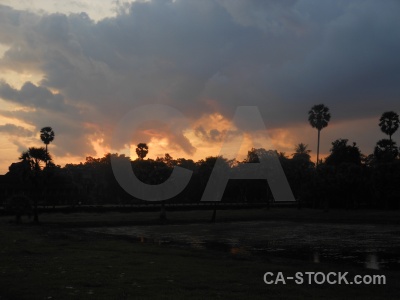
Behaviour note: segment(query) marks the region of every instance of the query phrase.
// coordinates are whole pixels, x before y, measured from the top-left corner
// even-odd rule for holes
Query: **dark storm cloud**
[[[265,70],[265,76],[268,88],[281,96],[284,102],[296,99],[298,102],[309,104],[323,102],[330,106],[334,113],[336,119],[355,119],[361,117],[377,116],[385,110],[392,109],[399,110],[400,82],[400,50],[400,19],[396,17],[400,2],[396,1],[379,2],[373,1],[353,1],[347,5],[347,9],[330,22],[319,44],[300,61],[288,61],[285,65],[278,69]]]
[[[15,89],[8,84],[0,81],[0,97],[6,100],[28,107],[45,109],[49,111],[54,111],[69,112],[74,113],[73,108],[68,106],[65,102],[63,96],[59,94],[54,94],[48,89],[42,86],[37,86],[31,83],[32,82],[27,82],[22,86],[20,90]]]
[[[10,47],[0,62],[0,67],[21,72],[35,69],[45,75],[39,86],[27,82],[19,91],[3,82],[0,87],[1,97],[28,106],[35,106],[59,112],[58,118],[53,120],[66,132],[75,132],[75,139],[87,140],[93,134],[102,135],[108,145],[112,129],[125,112],[145,103],[162,103],[174,106],[193,119],[217,111],[230,120],[237,105],[258,105],[268,128],[289,127],[296,123],[306,123],[307,112],[311,105],[322,102],[331,108],[333,120],[348,120],[375,116],[388,109],[399,111],[400,75],[400,20],[397,15],[400,10],[400,2],[388,0],[384,2],[375,0],[329,1],[288,0],[282,1],[238,0],[176,1],[155,1],[137,2],[120,9],[118,16],[95,22],[84,13],[67,15],[59,14],[37,15],[0,6],[0,42]],[[37,126],[45,112],[39,111],[23,116]],[[75,153],[87,151],[91,146],[86,141],[87,147],[80,148],[77,143]],[[218,133],[207,132],[204,136],[210,139],[218,139]],[[194,151],[186,140],[183,146],[189,154]],[[87,123],[96,125],[80,130],[75,127]],[[72,152],[73,142],[69,147],[68,153]],[[58,90],[58,95],[49,90]]]
[[[33,136],[33,132],[24,128],[24,127],[13,125],[15,124],[3,124],[5,125],[0,125],[0,133],[5,133],[11,136],[16,137],[29,137]]]

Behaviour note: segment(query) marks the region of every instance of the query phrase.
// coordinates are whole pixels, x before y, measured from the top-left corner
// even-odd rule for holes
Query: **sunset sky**
[[[386,137],[378,127],[380,114],[389,110],[400,112],[400,1],[396,0],[270,0],[158,0],[129,2],[110,0],[22,1],[0,0],[0,174],[6,173],[10,164],[17,161],[21,152],[32,146],[40,146],[39,129],[45,126],[52,126],[57,136],[49,148],[56,164],[77,163],[89,156],[100,157],[115,147],[111,143],[114,128],[126,113],[145,104],[167,104],[179,110],[189,121],[188,127],[180,127],[178,136],[169,129],[180,121],[171,119],[169,123],[147,122],[140,131],[132,132],[132,143],[149,143],[149,157],[154,158],[169,153],[173,158],[184,157],[196,160],[212,155],[217,155],[228,130],[235,130],[232,119],[237,106],[252,105],[259,107],[267,131],[247,132],[241,155],[253,146],[275,149],[291,156],[297,143],[304,142],[316,154],[317,131],[309,126],[307,119],[309,109],[315,104],[323,103],[330,108],[332,117],[328,127],[322,131],[321,154],[328,154],[332,141],[341,137],[357,143],[364,154],[370,154],[378,140]],[[400,144],[400,132],[392,137]]]

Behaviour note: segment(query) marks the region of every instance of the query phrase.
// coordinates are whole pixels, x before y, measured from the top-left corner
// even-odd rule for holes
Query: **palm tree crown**
[[[148,147],[146,143],[140,143],[137,145],[136,152],[137,154],[140,159],[144,159],[146,156],[148,152]]]
[[[303,143],[299,143],[299,144],[295,146],[295,153],[292,154],[293,158],[296,159],[304,159],[309,160],[310,158],[310,154],[308,154],[312,151],[306,148],[308,148],[308,145]]]
[[[380,121],[379,125],[381,129],[381,131],[388,135],[391,142],[391,136],[396,132],[399,127],[399,116],[396,112],[390,111],[383,113],[380,119]]]
[[[40,131],[40,137],[44,144],[47,145],[51,143],[54,140],[55,134],[51,127],[43,127]]]
[[[309,118],[308,119],[310,123],[313,128],[318,128],[316,129],[321,130],[324,128],[328,126],[328,122],[330,121],[331,116],[329,112],[329,108],[327,107],[323,104],[318,104],[320,105],[314,105],[308,113],[309,114]]]

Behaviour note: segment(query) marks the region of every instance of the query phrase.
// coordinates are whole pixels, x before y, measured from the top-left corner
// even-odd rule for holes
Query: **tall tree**
[[[138,154],[139,159],[143,160],[146,156],[148,153],[148,145],[145,143],[139,143],[137,146],[136,150],[137,156]]]
[[[209,185],[213,186],[213,190],[219,191],[218,186],[221,186],[224,176],[215,176],[211,180],[211,174],[223,174],[229,172],[232,161],[229,160],[221,156],[210,156],[203,160],[203,159],[197,162],[198,168],[198,174],[200,177],[200,185],[205,189]],[[218,201],[214,201],[214,199],[208,199],[214,203],[213,209],[213,213],[211,218],[211,222],[216,222],[216,214],[218,203]],[[214,197],[217,198],[219,197],[222,198],[222,195],[215,194]],[[216,164],[219,159],[224,163],[221,164]]]
[[[39,222],[38,215],[38,198],[41,191],[42,191],[43,183],[41,179],[41,163],[47,163],[52,160],[44,147],[36,148],[31,146],[28,150],[23,152],[19,158],[22,162],[28,164],[30,167],[30,176],[34,185],[36,189],[36,196],[35,193],[33,197],[34,211],[33,209],[34,215],[34,222],[37,223]]]
[[[383,113],[380,119],[380,121],[379,125],[381,129],[381,131],[388,135],[389,137],[390,142],[392,142],[392,135],[396,132],[399,127],[399,116],[396,112],[392,111],[388,111]]]
[[[308,196],[305,196],[307,187],[306,181],[306,177],[311,176],[312,168],[315,164],[311,160],[310,154],[311,150],[308,149],[308,145],[303,143],[299,143],[294,147],[295,153],[291,154],[293,158],[289,161],[288,166],[285,171],[289,182],[293,192],[298,201],[298,208],[301,208],[301,202],[302,198]]]
[[[329,108],[327,107],[323,104],[317,104],[319,105],[314,105],[308,113],[309,115],[308,119],[310,124],[312,127],[317,129],[318,130],[318,134],[317,155],[317,165],[318,167],[319,160],[319,156],[320,136],[320,132],[323,128],[327,127],[330,120],[331,116],[329,112]]]
[[[40,137],[46,147],[45,149],[48,156],[48,145],[54,140],[55,136],[55,134],[51,127],[43,127],[40,131]],[[46,166],[48,165],[48,161],[46,161]]]

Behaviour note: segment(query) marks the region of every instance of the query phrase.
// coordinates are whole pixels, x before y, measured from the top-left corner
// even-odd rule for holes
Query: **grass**
[[[283,220],[299,222],[332,223],[373,224],[400,224],[400,210],[393,211],[361,210],[332,210],[329,212],[325,212],[315,209],[278,208],[268,209],[243,209],[217,210],[217,222],[268,220],[280,221]],[[136,225],[158,224],[159,212],[105,212],[103,213],[45,213],[40,215],[40,221],[44,224],[52,226],[71,227],[84,227]],[[194,210],[190,211],[167,211],[168,223],[173,224],[198,223],[210,222],[212,211],[202,210]]]
[[[289,298],[302,299],[335,299],[340,298],[373,299],[397,299],[400,294],[399,280],[400,276],[398,271],[383,271],[365,270],[344,265],[322,263],[318,264],[310,264],[304,261],[274,257],[261,259],[247,256],[240,253],[232,254],[215,251],[205,251],[136,243],[103,235],[88,234],[65,228],[68,222],[89,223],[114,222],[129,217],[120,213],[92,215],[41,215],[43,223],[40,227],[27,224],[17,226],[6,222],[9,218],[0,218],[0,299],[181,299],[285,299]],[[284,272],[284,276],[293,276],[295,272],[315,271],[328,272],[348,272],[352,275],[359,274],[384,274],[387,278],[387,285],[306,285],[297,285],[291,280],[287,284],[267,285],[262,281],[264,272]],[[234,218],[239,212],[226,212],[225,218]],[[143,214],[140,218],[144,220],[151,219],[158,215],[150,215]],[[336,221],[338,217],[333,213],[331,218]],[[174,214],[169,213],[169,218],[173,220]],[[194,211],[193,216],[202,217]],[[275,217],[282,213],[277,211]],[[130,218],[137,217],[131,214]]]

